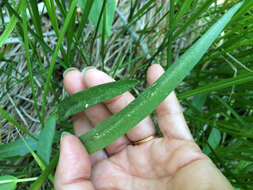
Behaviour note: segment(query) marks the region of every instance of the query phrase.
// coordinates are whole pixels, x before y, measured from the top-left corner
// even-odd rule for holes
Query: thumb
[[[89,179],[91,172],[91,165],[88,153],[87,152],[81,143],[78,138],[73,135],[67,134],[66,134],[62,136],[60,146],[60,156],[58,165],[56,170],[55,179],[55,190],[94,190],[94,188],[92,184],[89,180]]]

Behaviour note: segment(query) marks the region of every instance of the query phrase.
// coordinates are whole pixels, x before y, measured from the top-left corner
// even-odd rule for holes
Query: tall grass
[[[2,143],[0,147],[0,167],[1,175],[10,175],[16,177],[3,180],[13,180],[18,179],[17,189],[28,189],[33,181],[38,180],[33,184],[34,188],[41,186],[45,189],[52,188],[52,172],[57,161],[59,134],[63,131],[72,131],[71,122],[57,122],[55,136],[49,140],[52,153],[45,158],[41,158],[41,154],[37,145],[41,138],[39,134],[43,130],[55,125],[49,115],[67,94],[63,91],[62,74],[65,69],[74,66],[80,69],[92,65],[106,72],[117,79],[136,79],[141,82],[131,91],[136,96],[146,88],[146,70],[149,65],[158,63],[167,68],[181,56],[212,25],[230,8],[240,1],[226,1],[222,4],[218,4],[215,0],[179,0],[163,1],[148,0],[144,1],[136,0],[115,2],[114,0],[100,1],[80,0],[64,1],[60,0],[26,1],[20,1],[16,4],[12,1],[5,0],[0,2],[0,114],[1,121],[0,138]],[[196,141],[207,155],[211,157],[215,163],[237,189],[253,189],[253,154],[252,103],[253,87],[252,83],[253,77],[253,47],[253,23],[253,1],[245,0],[242,7],[198,64],[176,89],[179,98],[184,108],[184,113]],[[93,4],[100,2],[100,13],[94,12]],[[40,161],[46,166],[41,168]],[[18,138],[25,136],[23,140]]]

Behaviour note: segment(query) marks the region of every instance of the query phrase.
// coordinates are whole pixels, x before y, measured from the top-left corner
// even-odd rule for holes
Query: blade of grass
[[[44,170],[46,166],[45,165],[38,156],[32,149],[22,135],[19,133],[19,134],[21,138],[21,139],[26,147],[32,155],[35,160],[42,170]]]
[[[184,25],[173,35],[173,39],[176,39],[182,32],[186,30],[187,27],[188,29],[188,26],[192,24],[204,11],[206,11],[211,4],[217,0],[208,0],[204,2],[203,5],[198,8],[195,13],[191,15],[191,17],[186,20]]]
[[[87,22],[90,12],[92,8],[92,6],[94,2],[93,0],[86,0],[86,3],[84,7],[83,6],[83,10],[86,10],[84,11],[83,12],[83,16],[82,14],[81,21],[80,20],[79,24],[77,31],[77,39],[80,39],[81,35],[83,31],[83,29],[85,26],[85,25]]]
[[[97,13],[103,13],[106,8],[108,10],[106,16],[106,24],[107,22],[105,33],[107,39],[110,36],[112,24],[113,22],[115,10],[116,5],[116,1],[114,0],[102,0],[104,1],[98,0],[94,0],[94,4],[91,9],[90,11],[89,18],[90,22],[95,26],[98,26],[98,30],[101,34],[103,29],[103,28],[102,24],[104,19],[103,14],[102,15],[101,21],[99,21],[100,14]],[[88,1],[86,0],[83,2]],[[102,7],[105,6],[104,8]],[[86,11],[85,9],[84,11]]]
[[[129,15],[127,20],[130,21],[131,20],[134,13],[136,9],[140,2],[140,0],[135,0],[133,5],[133,0],[131,0],[130,11]]]
[[[226,109],[230,111],[242,126],[246,127],[248,126],[246,122],[238,115],[234,109],[221,98],[218,96],[214,95],[215,98],[222,104],[223,104]]]
[[[169,65],[172,64],[172,45],[173,41],[172,38],[174,26],[174,18],[175,14],[174,16],[175,6],[175,2],[174,0],[170,0],[170,6],[169,23],[168,35],[168,39],[167,56],[167,62],[166,69],[168,69]]]
[[[22,131],[26,134],[28,135],[37,141],[38,139],[33,135],[26,129],[22,126],[7,113],[4,109],[0,108],[0,117],[1,117],[5,119],[16,127]]]
[[[29,189],[30,190],[39,190],[49,175],[55,168],[58,162],[59,156],[59,151],[54,157],[50,163],[47,167],[42,173],[39,177],[32,185]]]
[[[155,0],[149,0],[148,2],[144,4],[142,8],[138,10],[136,14],[135,13],[131,19],[130,21],[129,19],[129,23],[133,22],[134,20],[138,20],[139,17],[140,19],[141,14],[142,16],[144,12],[150,8],[154,7]]]
[[[41,38],[38,34],[34,32],[32,28],[28,25],[28,30],[31,34],[40,44],[45,52],[44,54],[46,57],[48,61],[47,55],[47,51],[48,52],[53,55],[54,51],[47,45],[43,38]],[[6,6],[9,11],[10,12],[14,14],[20,21],[21,22],[23,22],[22,19],[16,11],[8,4],[6,4]],[[57,56],[57,62],[59,62],[59,64],[60,64],[65,68],[63,69],[67,69],[67,66],[65,66],[62,60]]]
[[[170,40],[169,42],[168,39],[168,35],[164,38],[162,43],[161,44],[157,49],[157,50],[151,58],[150,58],[148,63],[152,62],[152,60],[153,60],[167,47],[168,43],[172,40],[172,41],[178,38],[177,37],[191,25],[204,11],[208,9],[208,8],[214,0],[207,0],[204,4],[197,9],[195,13],[190,16],[184,23],[185,23],[181,28],[177,30]],[[195,2],[198,3],[198,1]]]
[[[55,0],[57,7],[57,9],[58,7],[61,13],[64,17],[65,19],[66,15],[66,10],[64,6],[59,0]]]
[[[116,73],[118,69],[121,64],[123,56],[123,54],[120,54],[119,58],[118,58],[116,66],[113,71],[112,78],[114,78]],[[131,61],[131,60],[130,59],[130,61]]]
[[[100,24],[102,19],[103,13],[105,9],[107,0],[104,0],[102,6],[98,19],[94,35],[92,39],[91,46],[91,50],[90,57],[92,57],[93,49],[96,38],[98,33]]]
[[[11,18],[9,23],[4,32],[1,34],[0,39],[0,49],[6,40],[7,40],[11,33],[14,29],[18,20],[15,16],[14,14]],[[23,1],[19,1],[19,3],[17,7],[17,12],[18,14],[23,10],[25,9],[25,2]]]
[[[37,100],[37,96],[35,92],[34,80],[33,75],[31,62],[30,58],[29,47],[28,32],[27,28],[28,24],[28,19],[27,14],[25,9],[23,9],[22,14],[22,21],[23,19],[22,25],[24,37],[25,55],[26,56],[27,64],[29,75],[29,79],[32,92],[34,103],[37,114],[38,118],[39,117],[41,123],[43,121],[41,117]],[[25,8],[26,6],[26,0],[25,2]]]
[[[59,31],[57,17],[56,11],[54,3],[54,1],[50,0],[43,0],[44,3],[46,7],[48,15],[49,15],[52,26],[57,36],[59,36],[60,31],[59,33]]]
[[[60,34],[58,22],[57,18],[58,18],[56,13],[56,9],[55,5],[54,0],[43,0],[44,3],[46,7],[48,14],[49,15],[52,26],[58,38],[59,36],[60,38]],[[60,45],[60,50],[63,57],[67,57],[66,56],[65,52],[61,44]],[[68,59],[64,60],[65,65],[67,65],[67,60]]]
[[[233,78],[225,79],[215,82],[209,84],[202,87],[199,87],[193,90],[190,90],[181,94],[178,95],[179,100],[180,99],[183,99],[200,94],[207,93],[218,90],[222,90],[222,89],[230,87],[234,85],[237,85],[247,83],[253,81],[253,74],[251,73],[247,74],[243,74],[239,75],[238,76]]]
[[[52,75],[54,70],[54,66],[57,59],[58,52],[61,46],[61,44],[63,40],[64,36],[66,32],[70,21],[74,11],[75,11],[76,6],[77,2],[77,0],[73,0],[71,4],[70,8],[65,21],[61,32],[55,49],[50,65],[47,77],[46,82],[44,89],[43,97],[42,108],[42,118],[45,118],[45,109],[47,96],[49,88]]]
[[[70,23],[68,27],[68,29],[66,33],[67,39],[67,60],[68,64],[66,65],[71,65],[74,61],[73,62],[74,58],[73,55],[74,55],[76,54],[72,53],[72,47],[74,40],[75,32],[75,28],[76,12],[76,8],[71,18]]]
[[[188,11],[193,0],[184,0],[184,1],[180,9],[176,15],[175,22],[176,23],[180,22],[178,21],[181,20],[184,14]]]
[[[124,134],[153,111],[169,94],[184,78],[193,68],[203,56],[214,41],[225,27],[232,17],[238,10],[241,6],[242,2],[236,5],[231,9],[214,25],[183,55],[173,64],[169,68],[161,77],[139,96],[125,108],[86,133],[80,137],[89,154],[91,154],[105,147],[111,143]]]
[[[34,24],[34,26],[37,32],[40,37],[44,37],[43,36],[41,25],[41,18],[39,14],[38,7],[38,1],[36,0],[30,0],[28,6],[30,5],[31,7],[31,11],[29,11],[31,16],[32,21]]]
[[[253,5],[253,1],[248,0],[244,0],[244,4],[240,10],[234,17],[232,20],[233,21],[235,21],[240,22],[241,20],[241,16],[248,12],[251,12]]]
[[[24,138],[20,133],[19,130],[17,130],[22,140],[29,151],[36,162],[42,170],[43,172],[46,168],[46,166],[36,153],[34,152]],[[49,177],[49,178],[52,183],[53,183],[53,178],[51,174]],[[37,146],[38,148],[38,143]]]
[[[101,69],[102,67],[102,71],[106,71],[104,70],[104,66],[105,50],[105,44],[106,36],[107,20],[107,8],[106,5],[103,13],[103,17],[102,32],[101,47],[101,52],[102,64]]]

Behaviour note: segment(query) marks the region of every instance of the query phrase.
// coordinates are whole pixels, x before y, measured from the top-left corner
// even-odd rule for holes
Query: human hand
[[[55,176],[55,190],[91,190],[122,189],[127,190],[140,189],[195,190],[228,190],[233,189],[228,181],[216,167],[208,157],[203,154],[193,139],[185,121],[178,101],[174,93],[171,93],[156,109],[157,118],[159,126],[164,136],[163,138],[155,138],[139,145],[133,145],[135,142],[155,135],[155,127],[150,117],[146,118],[133,128],[125,135],[121,137],[103,150],[97,152],[89,156],[79,139],[73,135],[64,135],[61,140],[60,151],[60,157]],[[81,135],[91,128],[125,107],[130,102],[135,98],[128,92],[125,93],[101,104],[98,104],[84,111],[73,116],[74,129],[77,136]],[[112,82],[112,79],[104,73],[95,69],[90,69],[85,72],[84,77],[78,70],[69,71],[64,78],[64,85],[67,91],[71,94],[103,83]],[[160,65],[153,65],[148,69],[147,76],[148,84],[151,84],[161,76],[164,71]]]

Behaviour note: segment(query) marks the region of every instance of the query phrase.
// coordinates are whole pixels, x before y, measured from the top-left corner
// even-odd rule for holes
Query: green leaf
[[[43,95],[42,110],[42,118],[44,118],[45,112],[46,103],[48,91],[49,89],[51,78],[53,74],[54,68],[54,66],[57,60],[59,50],[62,45],[60,44],[63,42],[64,36],[67,30],[71,20],[73,14],[76,9],[77,0],[73,0],[70,7],[67,15],[62,28],[61,32],[60,32],[58,41],[53,54],[51,62],[49,67],[48,74],[46,79],[46,83],[43,91],[44,91]]]
[[[211,132],[208,138],[208,142],[209,144],[212,148],[213,149],[215,150],[218,146],[221,140],[221,134],[219,130],[215,128],[214,127],[211,131]],[[205,147],[204,145],[203,152],[204,153],[208,155],[212,152],[211,151],[208,146],[207,144]]]
[[[62,121],[66,119],[70,116],[74,114],[82,111],[94,105],[105,101],[121,94],[127,91],[133,87],[137,84],[137,80],[124,80],[120,81],[114,82],[99,85],[77,93],[64,99],[57,107],[56,111],[57,117],[57,119]]]
[[[22,131],[26,134],[33,138],[33,139],[37,140],[36,137],[35,137],[26,129],[22,126],[8,114],[5,110],[0,107],[0,117],[1,117],[5,119],[16,127]]]
[[[16,189],[17,179],[16,177],[12,176],[0,176],[0,189],[3,190],[14,190]]]
[[[250,82],[253,81],[253,74],[251,73],[247,73],[249,74],[242,74],[232,78],[227,79],[223,79],[216,82],[213,82],[209,84],[202,87],[199,87],[195,89],[184,92],[183,93],[178,95],[178,98],[181,99],[187,98],[193,96],[200,94],[206,93],[218,90],[222,90],[222,89],[230,87],[234,85],[237,85]]]
[[[43,0],[44,3],[46,7],[48,15],[49,15],[51,23],[55,32],[57,36],[59,36],[59,32],[58,23],[57,16],[56,12],[55,5],[51,0]]]
[[[33,24],[34,22],[34,26],[36,30],[36,31],[41,38],[43,36],[42,29],[41,18],[38,8],[38,0],[33,0],[28,2],[30,2],[31,9],[30,13]]]
[[[108,38],[110,36],[112,24],[113,22],[115,10],[116,4],[116,0],[107,0],[105,8],[106,10],[106,30],[106,38]],[[97,26],[99,19],[99,13],[100,13],[102,9],[103,1],[99,0],[94,0],[93,6],[91,8],[89,16],[89,19],[94,26]],[[86,4],[87,0],[78,0],[78,4],[83,11],[84,12],[89,11],[84,9],[84,8]],[[103,29],[102,23],[104,23],[104,18],[103,16],[99,26],[99,32],[102,33]]]
[[[17,21],[18,23],[18,18],[14,15],[13,15],[10,20],[10,21],[5,30],[1,35],[0,38],[0,49],[6,40],[7,40],[11,33],[14,29],[16,25]],[[18,7],[17,10],[19,14],[24,8],[25,10],[25,1],[19,1]]]
[[[202,94],[200,95],[198,95],[193,98],[192,105],[199,111],[201,111],[203,106],[204,106],[204,105],[206,101],[207,96],[204,94],[205,95]]]
[[[178,37],[181,33],[187,29],[191,24],[195,22],[198,17],[205,11],[206,11],[211,4],[215,1],[217,0],[209,0],[205,1],[201,6],[200,4],[200,7],[196,9],[195,13],[193,14],[185,21],[184,22],[183,26],[178,30],[177,31],[174,35],[173,37],[174,39]]]
[[[0,159],[2,159],[17,156],[22,156],[30,152],[29,150],[22,139],[19,139],[15,141],[7,144],[1,144],[0,147]],[[37,146],[37,141],[30,137],[28,137],[24,139],[32,150],[35,150]]]
[[[51,154],[52,146],[55,134],[56,124],[56,116],[54,115],[52,115],[47,121],[44,128],[43,129],[40,134],[38,143],[37,150],[38,155],[43,162],[47,165],[49,164]]]
[[[42,119],[39,110],[39,108],[36,96],[35,90],[34,79],[32,69],[32,65],[30,57],[29,46],[29,42],[30,42],[28,38],[28,28],[27,28],[29,20],[28,19],[27,14],[25,9],[23,10],[22,11],[22,18],[23,20],[22,25],[24,37],[25,54],[27,61],[27,65],[29,76],[31,89],[32,91],[35,108],[35,109],[40,120],[42,123]],[[25,0],[25,7],[27,6]],[[35,10],[36,5],[34,5],[35,7],[34,6]],[[33,4],[35,3],[34,1]],[[41,35],[42,37],[42,32]]]
[[[248,126],[247,124],[237,112],[231,107],[228,103],[218,96],[213,96],[222,104],[223,104],[226,109],[230,111],[232,115],[236,118],[241,125],[246,128]]]
[[[78,3],[80,7],[84,10],[86,10],[83,13],[81,20],[80,20],[77,32],[77,39],[80,39],[83,29],[88,19],[88,17],[90,13],[92,6],[94,2],[93,0],[86,0],[86,5],[83,0],[79,0]]]
[[[40,190],[41,188],[41,187],[47,178],[50,174],[55,168],[58,162],[59,156],[59,152],[58,152],[51,161],[49,165],[47,167],[42,173],[37,180],[33,183],[29,189],[30,190]]]
[[[122,110],[103,122],[80,137],[80,138],[90,155],[91,154],[105,147],[123,135],[148,115],[168,96],[171,91],[175,89],[180,82],[184,79],[203,56],[214,41],[225,27],[232,17],[242,5],[242,2],[236,5],[232,8],[215,24],[183,55],[173,64],[169,68],[162,76],[145,91],[126,107]]]
[[[41,160],[37,154],[33,151],[29,145],[22,136],[23,135],[19,134],[21,137],[21,138],[23,141],[25,145],[28,149],[32,155],[34,159],[43,171],[44,169],[45,171],[46,166],[45,165]],[[50,180],[53,181],[51,176]]]

